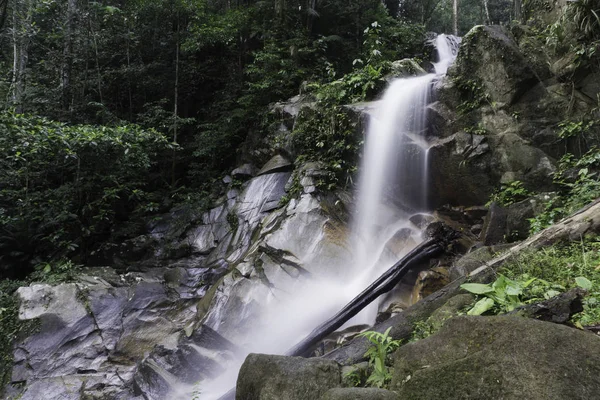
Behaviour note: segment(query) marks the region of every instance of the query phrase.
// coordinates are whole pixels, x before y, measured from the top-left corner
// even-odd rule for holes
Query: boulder
[[[444,305],[433,312],[427,321],[430,325],[432,330],[435,331],[439,330],[447,320],[458,315],[459,312],[464,311],[467,306],[472,305],[475,301],[475,297],[471,294],[459,294],[450,298]]]
[[[254,165],[247,163],[238,167],[231,172],[231,175],[236,178],[247,178],[255,176],[257,172],[257,168]]]
[[[486,215],[480,236],[481,241],[487,246],[493,245],[506,242],[507,210],[495,201],[490,205],[487,216]]]
[[[526,318],[507,316],[483,317],[460,316],[448,320],[439,332],[425,339],[403,346],[393,354],[394,366],[391,388],[403,398],[415,400],[441,398],[466,399],[525,399],[537,400],[584,399],[595,398],[600,391],[600,339],[595,335],[565,326]]]
[[[407,77],[418,76],[428,74],[414,59],[406,58],[405,59],[399,60],[392,62],[390,76],[392,78],[402,78]]]
[[[287,159],[283,156],[278,154],[271,158],[260,170],[257,174],[258,176],[267,174],[271,174],[277,172],[282,172],[291,171],[293,168],[293,164]]]
[[[468,206],[485,204],[491,195],[502,183],[518,180],[522,181],[527,189],[535,191],[549,191],[553,187],[552,176],[556,169],[556,161],[541,150],[531,145],[515,133],[508,131],[495,134],[478,135],[460,131],[446,138],[434,140],[429,151],[431,186],[431,192],[437,194],[430,199],[434,208],[447,204]]]
[[[341,386],[341,373],[339,364],[330,360],[311,358],[292,357],[258,354],[249,354],[240,370],[236,390],[236,400],[313,400],[318,399],[330,389]]]
[[[319,400],[399,400],[398,395],[393,392],[384,389],[370,388],[336,388],[328,390]]]
[[[458,205],[477,205],[485,203],[495,188],[498,178],[494,176],[491,166],[491,156],[487,137],[480,135],[474,135],[463,132],[459,132],[449,137],[434,141],[429,151],[431,186],[431,192],[437,195],[429,199],[433,208],[437,208],[445,204]]]
[[[489,101],[509,105],[518,102],[523,94],[538,84],[540,80],[530,65],[530,61],[525,58],[507,27],[501,26],[476,26],[464,37],[454,66],[450,68],[448,74],[451,78],[462,82],[463,87],[470,86],[472,90],[483,91],[485,95],[489,96]],[[472,82],[481,86],[476,89],[466,82]]]

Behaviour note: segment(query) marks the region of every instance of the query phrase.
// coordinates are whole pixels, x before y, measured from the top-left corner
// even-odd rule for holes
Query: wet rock
[[[428,73],[413,59],[405,58],[406,59],[399,60],[392,62],[390,76],[392,78],[401,78],[415,76],[420,76]]]
[[[384,389],[370,388],[334,388],[326,392],[319,400],[398,400],[400,399],[396,393]]]
[[[314,358],[308,359],[297,357],[291,357],[257,354],[250,354],[246,359],[240,370],[236,390],[236,399],[241,400],[310,400],[319,399],[327,390],[341,386],[341,374],[340,367],[335,361]]]
[[[235,169],[231,172],[231,175],[235,178],[249,178],[253,177],[257,174],[258,170],[257,169],[254,165],[247,163],[246,163]]]
[[[447,269],[442,267],[435,267],[428,270],[420,272],[414,286],[412,294],[412,303],[416,303],[426,297],[447,285],[449,282],[449,274]]]
[[[435,198],[430,199],[434,208],[447,204],[464,206],[484,204],[495,188],[494,176],[490,172],[490,162],[491,156],[486,137],[459,132],[447,138],[435,141],[429,151],[431,184],[432,192],[436,194]]]
[[[431,215],[427,214],[415,214],[409,218],[409,221],[414,224],[417,228],[421,229],[425,229],[430,223],[434,222],[435,218]]]
[[[293,170],[293,164],[287,159],[281,155],[276,155],[270,159],[260,170],[257,174],[258,176],[267,174],[271,174],[277,172],[285,172]]]
[[[481,234],[480,240],[487,246],[506,242],[507,220],[507,216],[508,214],[506,209],[494,201],[490,206],[486,218],[485,218]]]
[[[412,238],[413,230],[409,228],[402,228],[395,233],[387,242],[385,245],[385,251],[383,254],[384,257],[388,257],[394,259],[398,259],[405,253],[407,248],[411,248],[415,246],[417,242]]]
[[[80,290],[76,284],[67,284],[54,287],[49,285],[35,285],[19,288],[17,292],[21,300],[21,306],[18,317],[22,320],[39,319],[40,325],[39,333],[32,335],[18,345],[15,354],[15,365],[13,371],[13,381],[26,381],[32,378],[76,374],[81,370],[98,370],[106,358],[103,342],[94,320],[80,300],[81,294]],[[59,353],[61,357],[54,357]]]
[[[450,136],[454,133],[452,122],[455,118],[454,114],[448,106],[440,101],[436,101],[427,106],[427,121],[429,129],[428,130],[428,139],[435,138],[444,138]]]
[[[401,398],[420,399],[446,398],[503,399],[530,399],[534,400],[587,399],[594,396],[600,389],[600,339],[595,335],[565,326],[526,318],[501,316],[493,317],[475,317],[459,316],[447,321],[439,332],[427,338],[401,347],[394,355],[394,369],[391,387]]]

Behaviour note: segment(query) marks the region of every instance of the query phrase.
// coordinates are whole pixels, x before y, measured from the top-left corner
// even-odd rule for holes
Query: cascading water
[[[200,399],[209,400],[217,398],[235,385],[238,370],[246,354],[254,352],[282,354],[302,339],[316,326],[331,316],[368,285],[384,270],[413,248],[420,240],[420,230],[409,221],[411,214],[427,211],[427,161],[428,147],[424,133],[426,126],[426,112],[431,84],[436,77],[445,72],[456,56],[459,40],[453,36],[439,35],[435,41],[440,61],[434,65],[436,73],[418,77],[399,79],[392,82],[371,117],[364,153],[359,183],[357,207],[352,229],[352,246],[355,250],[353,270],[344,278],[316,281],[298,278],[290,281],[286,288],[276,293],[259,288],[257,293],[248,293],[247,298],[266,297],[266,308],[260,311],[262,320],[261,327],[249,329],[243,343],[238,343],[245,351],[218,380],[202,384]],[[373,324],[377,311],[377,305],[372,305],[351,320],[353,325],[363,322]],[[390,251],[388,243],[400,234],[405,239],[396,251]],[[180,388],[180,392],[187,392],[190,388]]]
[[[394,80],[387,89],[376,111],[372,114],[367,135],[358,189],[358,198],[352,238],[356,252],[354,268],[358,276],[352,289],[366,288],[372,279],[409,251],[411,247],[403,246],[401,253],[389,254],[387,258],[383,250],[388,242],[402,230],[411,236],[416,246],[420,240],[420,231],[408,220],[412,214],[428,210],[428,145],[424,133],[426,129],[426,109],[433,80],[445,73],[456,57],[460,38],[446,35],[440,35],[434,40],[440,60],[434,64],[436,74]],[[372,322],[377,311],[376,305],[372,305],[360,314],[360,322]]]

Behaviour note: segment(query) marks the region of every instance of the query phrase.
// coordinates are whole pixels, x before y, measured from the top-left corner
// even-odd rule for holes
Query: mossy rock
[[[330,389],[341,386],[341,373],[340,366],[334,361],[314,358],[310,359],[305,358],[258,354],[250,354],[246,359],[240,370],[236,390],[236,399],[241,400],[314,400],[319,398]]]
[[[449,70],[449,75],[465,93],[466,101],[471,101],[475,98],[485,98],[491,103],[506,104],[510,105],[515,103],[528,91],[539,84],[540,80],[530,65],[530,61],[522,53],[509,30],[502,26],[476,26],[464,37],[458,55],[455,65]]]
[[[398,395],[393,392],[384,389],[370,388],[334,388],[325,393],[320,400],[399,400]]]
[[[438,333],[427,338],[404,346],[394,353],[394,369],[391,389],[398,392],[401,398],[414,400],[425,399],[494,399],[515,400],[519,399],[540,400],[585,399],[597,398],[600,388],[600,338],[593,334],[565,326],[526,318],[501,316],[491,317],[478,317],[462,316],[449,319]]]

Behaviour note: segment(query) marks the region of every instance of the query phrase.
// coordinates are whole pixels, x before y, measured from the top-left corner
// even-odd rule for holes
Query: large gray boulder
[[[505,26],[477,26],[472,29],[463,39],[455,65],[449,71],[449,76],[459,81],[464,87],[469,86],[473,90],[480,90],[489,96],[489,101],[509,105],[516,103],[522,95],[541,82],[528,61],[523,55],[510,31]],[[482,86],[476,88],[472,87],[471,83]]]
[[[328,389],[341,386],[341,372],[340,367],[335,361],[314,358],[310,359],[305,358],[258,354],[250,354],[246,359],[239,373],[236,390],[236,400],[312,400],[319,399]]]
[[[493,317],[472,317],[465,316],[449,319],[438,333],[428,338],[401,347],[394,355],[394,373],[391,388],[399,393],[400,397],[413,400],[442,398],[449,399],[522,399],[539,400],[586,399],[596,398],[600,392],[600,338],[593,334],[565,326],[526,318],[501,316]]]
[[[550,191],[553,185],[552,174],[556,169],[556,161],[544,152],[516,134],[510,128],[506,131],[485,133],[485,135],[468,133],[461,131],[451,136],[433,141],[429,152],[432,192],[437,195],[431,199],[435,208],[446,204],[467,206],[485,204],[491,195],[501,184],[518,180],[523,182],[526,188],[533,191]]]

